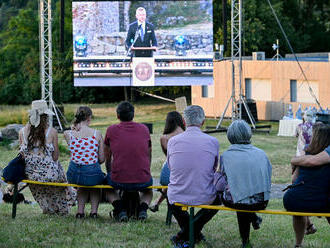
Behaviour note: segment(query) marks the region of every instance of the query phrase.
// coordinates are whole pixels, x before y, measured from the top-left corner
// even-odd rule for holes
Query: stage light
[[[183,35],[179,35],[174,38],[174,48],[176,51],[176,56],[186,56],[187,52],[186,52],[189,48],[189,41]]]
[[[87,49],[87,41],[86,37],[79,35],[78,34],[75,38],[75,46],[76,56],[82,57],[86,57],[87,53],[86,55]]]

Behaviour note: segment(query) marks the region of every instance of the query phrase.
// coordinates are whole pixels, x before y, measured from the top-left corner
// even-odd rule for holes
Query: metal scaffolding
[[[228,101],[221,117],[215,129],[219,129],[225,116],[227,110],[231,101],[232,104],[232,110],[231,117],[232,121],[242,118],[242,107],[244,107],[249,118],[253,128],[255,128],[255,121],[244,98],[242,86],[242,0],[232,0],[231,3],[231,51],[232,73],[232,93]],[[238,92],[236,92],[236,87],[237,89]]]
[[[40,52],[40,73],[41,93],[42,99],[47,100],[48,108],[54,112],[58,122],[60,130],[63,131],[63,128],[58,114],[63,114],[57,109],[53,99],[53,82],[52,77],[53,73],[52,68],[52,17],[51,0],[39,0],[39,11],[40,21],[39,30]],[[54,125],[53,124],[53,116],[49,116],[50,126]]]

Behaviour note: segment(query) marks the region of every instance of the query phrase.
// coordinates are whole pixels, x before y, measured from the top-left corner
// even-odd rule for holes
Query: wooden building
[[[304,108],[309,106],[318,108],[313,93],[323,108],[330,107],[330,61],[327,59],[323,61],[301,61],[300,64],[309,82],[305,81],[302,73],[296,61],[282,60],[278,61],[268,60],[243,60],[242,77],[242,82],[243,94],[248,99],[252,99],[256,101],[258,116],[258,120],[277,120],[282,119],[283,115],[287,112],[287,108],[291,103],[294,114],[298,108],[299,104]],[[214,84],[206,86],[192,86],[192,104],[203,106],[207,117],[217,117],[221,116],[232,92],[232,66],[230,60],[214,62]],[[226,117],[230,117],[232,109],[230,104],[226,113]],[[236,85],[236,94],[238,97],[238,85]],[[312,90],[313,94],[309,91],[309,85]]]

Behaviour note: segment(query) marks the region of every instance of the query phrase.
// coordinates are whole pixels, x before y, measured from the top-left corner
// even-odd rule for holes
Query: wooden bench
[[[29,180],[22,180],[21,182],[29,184],[43,185],[47,186],[66,187],[73,187],[86,188],[105,189],[112,189],[113,187],[109,185],[104,185],[86,186],[66,183],[46,182],[41,182]],[[16,200],[18,192],[19,192],[18,188],[18,184],[14,184],[14,190],[12,208],[12,216],[13,220],[16,216],[17,206],[17,200]],[[166,186],[150,186],[147,188],[160,190],[166,188],[168,187]],[[170,225],[171,215],[170,211],[168,211],[166,220],[166,224]]]
[[[189,208],[189,247],[192,248],[195,246],[194,233],[194,229],[193,231],[194,225],[194,219],[195,215],[194,212],[194,208],[199,208],[215,210],[233,211],[238,212],[242,212],[259,213],[264,214],[281,215],[302,216],[311,216],[330,217],[330,213],[315,213],[297,212],[293,212],[281,210],[264,210],[252,211],[235,209],[217,205],[187,205],[179,203],[175,203],[174,205],[181,207],[183,211],[188,211]]]

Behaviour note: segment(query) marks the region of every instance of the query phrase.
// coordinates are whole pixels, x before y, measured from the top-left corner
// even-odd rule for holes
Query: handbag
[[[3,173],[2,177],[4,178],[4,181],[8,183],[9,182],[15,184],[19,183],[21,181],[26,178],[25,173],[25,160],[22,154],[18,154],[14,159],[9,162],[7,166],[3,169]]]

